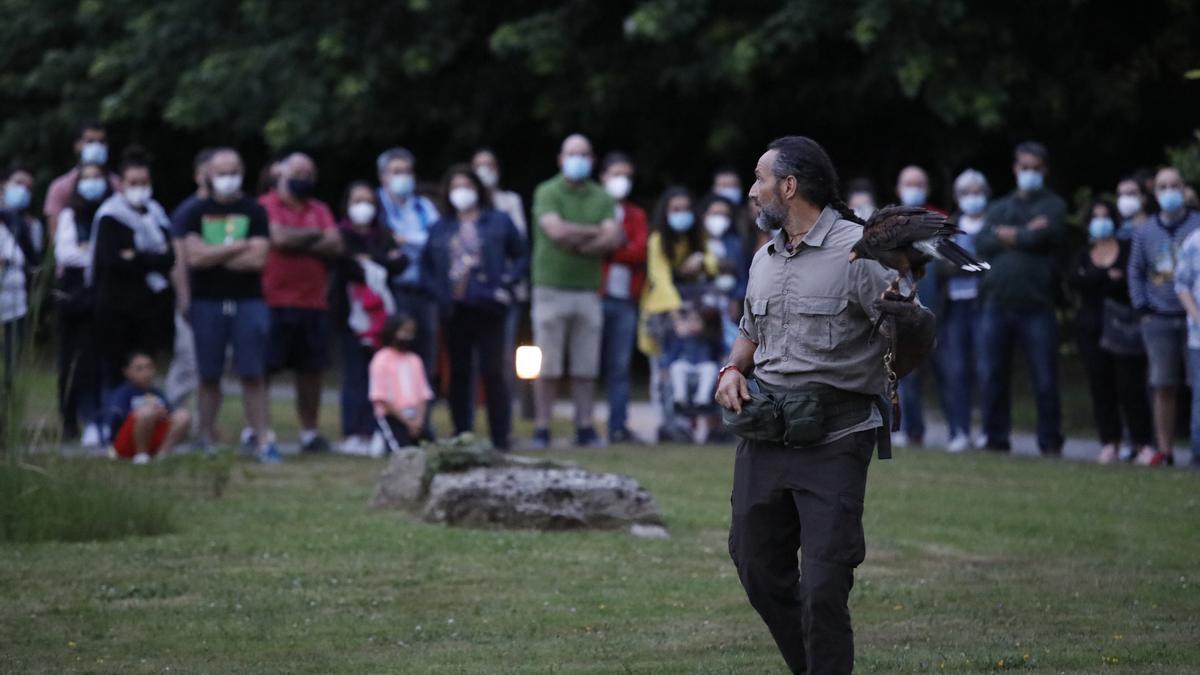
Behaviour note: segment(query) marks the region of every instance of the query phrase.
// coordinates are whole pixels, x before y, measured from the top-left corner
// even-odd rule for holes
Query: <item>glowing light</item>
[[[540,373],[542,358],[541,350],[537,346],[523,345],[516,348],[515,361],[515,365],[517,377],[523,380],[530,380],[537,379]]]

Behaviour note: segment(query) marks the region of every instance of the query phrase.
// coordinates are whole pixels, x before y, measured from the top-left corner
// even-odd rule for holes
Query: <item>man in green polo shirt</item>
[[[602,258],[623,243],[623,233],[617,221],[615,202],[600,185],[590,179],[594,152],[587,138],[576,133],[563,140],[558,160],[561,173],[539,185],[534,194],[533,210],[532,301],[532,319],[535,342],[542,352],[541,374],[534,385],[536,427],[531,445],[538,449],[550,445],[549,424],[551,408],[558,391],[558,381],[568,372],[575,409],[576,445],[591,446],[601,444],[592,419],[595,382],[599,372],[602,325],[602,305],[600,297]],[[563,368],[569,357],[569,369]]]

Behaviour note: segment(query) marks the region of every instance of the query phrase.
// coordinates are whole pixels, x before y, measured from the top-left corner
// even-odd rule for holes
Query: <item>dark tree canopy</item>
[[[319,1],[218,0],[0,0],[6,20],[0,22],[0,160],[25,160],[45,179],[72,162],[70,143],[79,120],[97,116],[109,126],[115,147],[137,140],[156,153],[160,193],[175,198],[190,188],[190,155],[201,146],[227,142],[246,150],[251,168],[284,148],[306,148],[322,162],[322,195],[332,198],[350,178],[373,176],[373,156],[388,145],[403,144],[416,151],[426,181],[482,144],[497,149],[510,184],[525,189],[553,172],[558,141],[577,129],[591,135],[599,151],[623,148],[639,162],[641,196],[675,180],[701,186],[717,164],[733,163],[747,174],[768,140],[790,132],[810,135],[825,143],[845,179],[866,174],[887,192],[904,163],[924,164],[934,179],[935,196],[945,202],[953,174],[969,165],[984,169],[1000,191],[1010,188],[1009,155],[1013,142],[1036,137],[1051,147],[1052,184],[1067,194],[1083,183],[1110,190],[1120,173],[1164,161],[1164,147],[1189,143],[1200,109],[1200,82],[1183,76],[1199,65],[1200,5],[1189,0],[1113,3],[1096,0],[1016,0],[1012,2],[832,0],[586,0],[481,2],[477,0]]]

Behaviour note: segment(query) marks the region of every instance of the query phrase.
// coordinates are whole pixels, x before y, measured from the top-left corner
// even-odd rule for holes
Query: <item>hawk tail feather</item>
[[[990,264],[980,260],[952,240],[947,238],[939,241],[937,245],[937,255],[966,271],[979,273],[990,269]]]

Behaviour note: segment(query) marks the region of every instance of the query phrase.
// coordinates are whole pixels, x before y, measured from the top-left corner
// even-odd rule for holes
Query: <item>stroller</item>
[[[678,286],[683,303],[675,312],[653,316],[647,325],[663,350],[653,361],[651,391],[660,411],[660,424],[657,434],[658,442],[704,443],[724,436],[713,396],[719,364],[727,351],[724,327],[724,308],[728,306],[728,296],[712,282]]]

